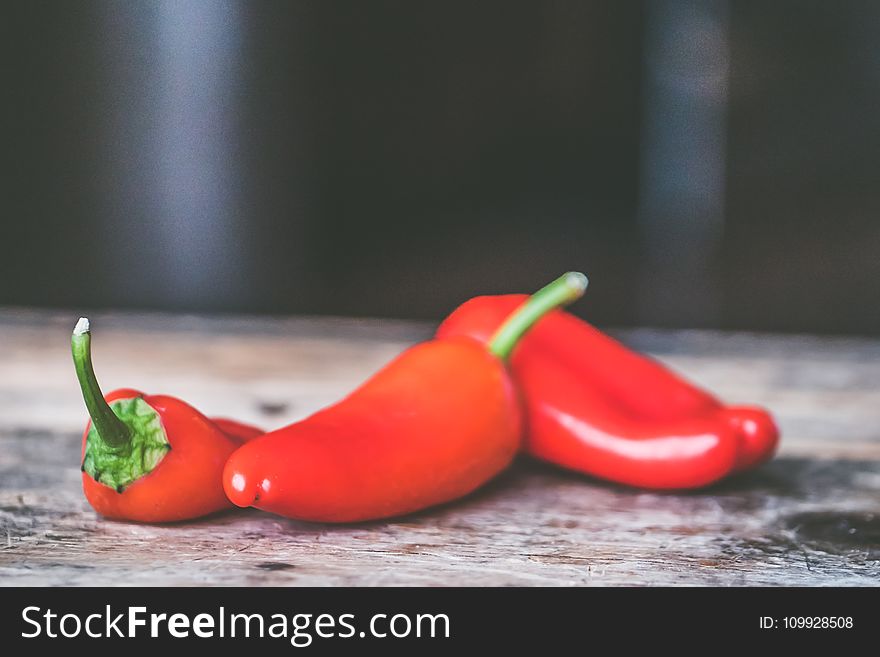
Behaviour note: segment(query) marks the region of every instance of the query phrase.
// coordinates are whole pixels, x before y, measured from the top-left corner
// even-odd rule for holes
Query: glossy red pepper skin
[[[257,438],[242,447],[228,460],[222,481],[229,498],[238,506],[252,506],[295,519],[328,522],[362,521],[405,514],[461,497],[475,490],[508,465],[520,448],[522,430],[519,400],[504,363],[476,341],[466,337],[430,341],[408,349],[343,400],[302,421]]]
[[[104,396],[107,402],[140,397],[158,413],[171,449],[152,471],[133,482],[121,492],[98,482],[86,473],[82,473],[83,490],[91,506],[103,517],[149,523],[172,522],[196,518],[232,507],[224,493],[221,481],[223,468],[229,456],[245,442],[263,433],[260,429],[233,420],[221,419],[213,421],[182,400],[164,395],[147,395],[134,389],[118,389]],[[83,434],[82,451],[83,457],[91,421]]]
[[[228,418],[212,417],[211,420],[220,430],[239,445],[244,443],[265,433],[262,429]]]
[[[559,309],[546,315],[522,341],[509,362],[513,376],[523,393],[526,424],[525,450],[533,456],[598,477],[638,487],[663,489],[694,488],[712,483],[732,472],[752,467],[772,457],[778,442],[778,430],[769,413],[756,407],[726,407],[716,397],[676,375],[656,361],[632,351],[589,324]],[[437,330],[438,339],[465,334],[485,343],[506,316],[526,300],[525,294],[474,298],[456,309]]]

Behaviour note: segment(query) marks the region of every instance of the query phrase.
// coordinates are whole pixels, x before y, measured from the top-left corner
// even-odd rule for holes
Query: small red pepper
[[[587,285],[583,274],[567,274],[543,289],[510,317],[488,347],[464,336],[432,340],[408,349],[339,403],[318,412],[304,420],[255,439],[237,450],[229,459],[222,479],[227,495],[236,505],[255,507],[292,518],[328,522],[362,521],[409,513],[469,494],[507,466],[521,447],[521,401],[507,371],[506,360],[522,336],[546,311],[580,297]]]
[[[770,458],[778,445],[778,430],[771,416],[761,408],[723,405],[716,397],[679,377],[655,360],[634,352],[582,320],[560,310],[548,314],[525,338],[511,360],[511,370],[524,395],[527,428],[525,450],[534,456],[588,474],[624,484],[648,488],[690,488],[708,485],[734,471],[750,468]],[[486,342],[511,310],[524,302],[525,295],[475,297],[456,309],[437,329],[438,339],[464,335]]]
[[[91,417],[83,436],[81,469],[84,493],[94,509],[104,517],[145,522],[168,522],[195,518],[231,507],[223,491],[221,476],[227,458],[245,442],[263,433],[257,428],[228,419],[211,420],[185,402],[170,396],[145,394],[134,389],[118,389],[103,397],[96,379],[91,360],[91,338],[88,320],[81,318],[72,335],[73,358],[83,397]]]

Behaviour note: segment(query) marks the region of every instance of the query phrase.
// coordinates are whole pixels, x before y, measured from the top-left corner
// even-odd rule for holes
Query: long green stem
[[[489,344],[489,350],[502,360],[507,360],[520,339],[546,314],[554,309],[571,303],[583,295],[588,285],[588,279],[584,274],[577,272],[568,272],[531,296],[526,302],[510,315],[491,338]]]
[[[116,449],[120,449],[128,445],[131,440],[131,431],[127,425],[117,417],[104,398],[94,373],[91,356],[89,321],[85,318],[80,318],[73,332],[71,340],[73,360],[85,403],[94,426],[100,439],[110,447]]]

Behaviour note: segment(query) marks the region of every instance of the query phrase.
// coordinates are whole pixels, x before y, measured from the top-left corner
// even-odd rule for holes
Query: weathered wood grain
[[[525,460],[467,499],[395,521],[338,526],[301,523],[251,511],[236,511],[195,522],[169,526],[147,526],[102,520],[92,512],[80,492],[79,441],[85,417],[69,358],[68,340],[76,315],[7,309],[0,312],[0,337],[6,349],[0,365],[0,585],[659,585],[875,585],[880,583],[880,341],[643,330],[618,333],[626,342],[650,352],[730,401],[762,403],[775,411],[785,433],[781,453],[773,463],[705,491],[687,494],[656,494],[625,489]],[[96,369],[106,390],[125,385],[182,396],[209,414],[230,415],[271,428],[300,418],[339,397],[409,344],[430,335],[431,326],[398,322],[319,319],[220,318],[100,314],[93,316]]]

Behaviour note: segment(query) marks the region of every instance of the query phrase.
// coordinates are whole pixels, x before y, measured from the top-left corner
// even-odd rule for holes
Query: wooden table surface
[[[784,430],[781,452],[771,464],[701,492],[682,494],[644,492],[611,485],[523,459],[492,483],[466,499],[398,520],[342,526],[302,523],[251,510],[234,511],[192,523],[153,526],[107,521],[95,515],[80,492],[79,441],[86,417],[69,358],[69,333],[77,317],[69,313],[0,309],[0,336],[5,349],[0,365],[0,584],[9,585],[877,585],[880,581],[880,340],[638,330],[616,333],[626,343],[650,353],[732,402],[753,402],[771,407]],[[429,325],[370,320],[226,318],[163,315],[97,314],[92,317],[95,366],[105,390],[124,386],[181,396],[208,414],[233,416],[272,428],[302,417],[340,397],[409,344],[431,335]]]

